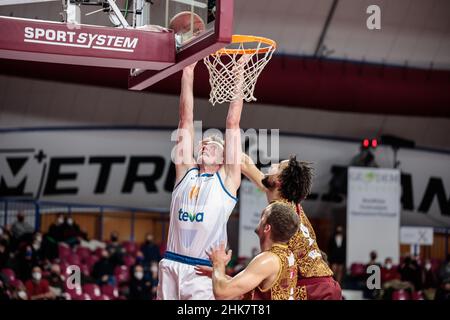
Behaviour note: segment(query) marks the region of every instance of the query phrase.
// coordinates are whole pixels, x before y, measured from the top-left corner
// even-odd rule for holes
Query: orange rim
[[[272,51],[276,49],[276,42],[270,39],[263,37],[247,35],[233,35],[232,38],[231,44],[239,43],[260,42],[266,44],[267,46],[261,48],[255,49],[227,49],[226,47],[217,51],[215,54],[217,55],[228,54],[232,55],[233,54],[244,54],[265,53],[269,51]]]

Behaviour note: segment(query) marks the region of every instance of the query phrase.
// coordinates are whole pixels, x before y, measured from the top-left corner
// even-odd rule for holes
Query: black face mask
[[[114,236],[112,236],[111,239],[111,241],[116,242],[118,239],[118,237]]]
[[[265,176],[261,181],[262,183],[266,188],[271,190],[275,188],[275,183],[270,181],[269,178],[269,176]]]

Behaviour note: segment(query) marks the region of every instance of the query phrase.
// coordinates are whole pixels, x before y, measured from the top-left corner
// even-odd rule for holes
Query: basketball
[[[191,32],[191,21],[193,17],[193,29],[192,31],[193,35],[197,35],[205,30],[205,24],[201,17],[197,14],[189,11],[184,11],[175,15],[170,21],[169,25],[169,29],[174,30],[175,34],[185,34]]]

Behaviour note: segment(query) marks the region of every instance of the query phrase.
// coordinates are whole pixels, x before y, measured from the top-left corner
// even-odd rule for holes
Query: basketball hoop
[[[253,94],[258,77],[265,66],[271,58],[276,48],[276,42],[270,39],[262,37],[243,35],[233,35],[231,44],[204,58],[204,62],[207,67],[209,72],[211,89],[209,102],[214,105],[218,103],[230,102],[239,98],[243,98],[246,102],[257,101]],[[238,91],[237,84],[242,84],[242,88]]]

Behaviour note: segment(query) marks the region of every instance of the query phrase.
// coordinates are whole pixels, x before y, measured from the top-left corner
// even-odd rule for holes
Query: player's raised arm
[[[234,67],[233,72],[235,75],[235,85],[234,90],[236,90],[235,95],[236,97],[230,104],[226,121],[225,150],[225,172],[226,176],[225,181],[226,186],[234,195],[241,184],[241,163],[242,151],[241,140],[240,121],[242,112],[243,104],[244,76],[244,67],[250,58],[249,56],[243,55],[236,66]]]
[[[244,153],[242,153],[241,170],[242,174],[243,174],[258,187],[261,191],[266,192],[268,191],[266,187],[263,185],[262,181],[264,177],[264,175],[257,167],[251,158],[251,157]]]
[[[181,88],[179,110],[179,118],[178,131],[175,154],[176,180],[175,184],[180,181],[188,169],[194,166],[195,162],[193,156],[194,126],[193,110],[194,106],[193,88],[194,74],[194,70],[196,63],[184,68],[183,71],[181,83]]]

